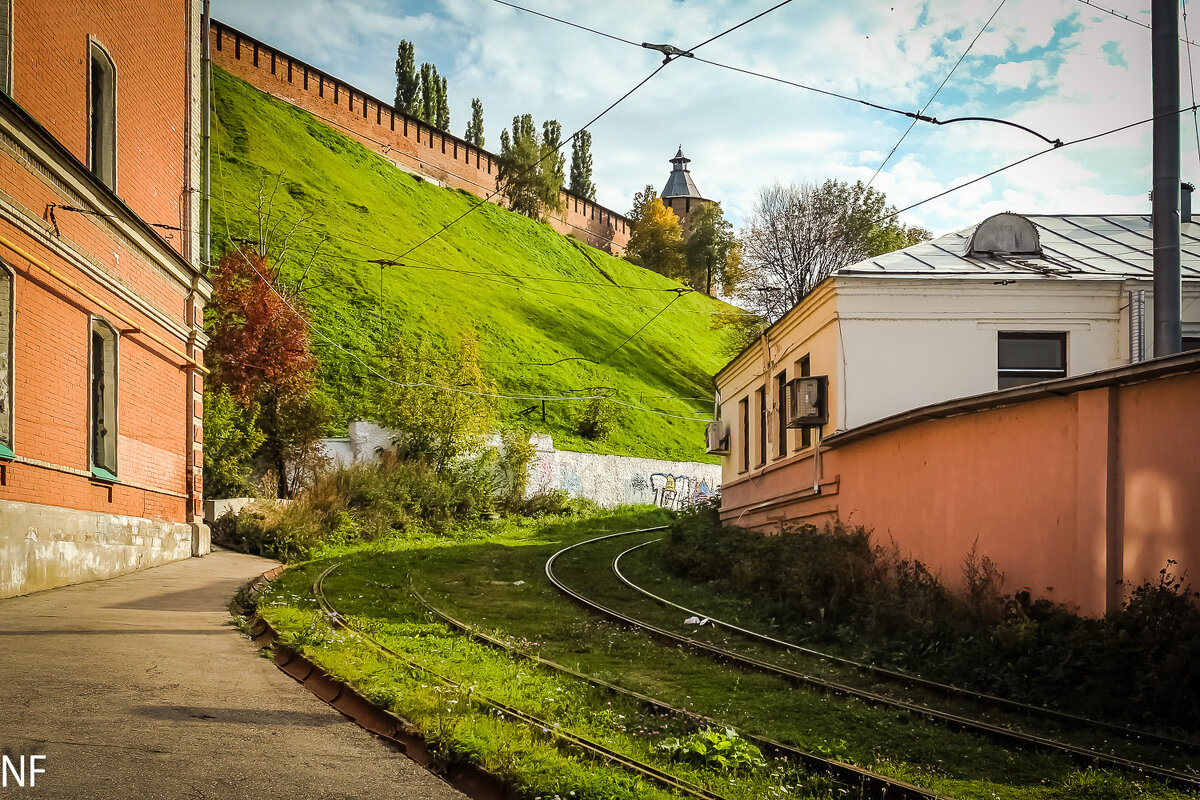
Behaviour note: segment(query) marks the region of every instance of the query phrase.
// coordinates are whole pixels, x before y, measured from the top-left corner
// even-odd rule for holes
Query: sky
[[[697,50],[696,57],[889,107],[938,117],[986,116],[1009,120],[1065,142],[1151,117],[1149,0],[879,0],[794,0]],[[775,183],[870,180],[899,209],[1049,147],[1040,137],[992,122],[917,123],[875,176],[912,121],[904,116],[702,62],[679,57],[590,127],[598,202],[622,213],[629,210],[633,194],[649,183],[661,192],[677,148],[682,146],[700,193],[721,203],[727,217],[740,229],[751,214],[760,188]],[[569,136],[652,73],[663,61],[658,53],[523,12],[490,0],[212,0],[212,16],[387,101],[395,95],[395,50],[401,38],[414,42],[417,63],[431,61],[448,80],[452,134],[463,135],[474,96],[483,101],[485,147],[498,151],[501,132],[517,114],[531,113],[537,123],[556,118]],[[1092,141],[1065,147],[902,213],[900,219],[938,234],[962,228],[1003,210],[1029,214],[1148,213],[1151,182],[1151,124],[1146,124]],[[638,43],[669,43],[686,50],[772,6],[774,0],[513,0],[520,5]],[[1180,116],[1183,179],[1200,180],[1200,126],[1191,111]],[[1181,44],[1181,108],[1193,104],[1187,47]],[[1195,67],[1200,72],[1200,48],[1192,47]]]

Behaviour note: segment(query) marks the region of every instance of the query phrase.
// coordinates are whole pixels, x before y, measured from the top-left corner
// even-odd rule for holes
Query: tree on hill
[[[418,115],[421,120],[431,125],[435,125],[439,106],[439,98],[441,83],[436,67],[427,62],[421,64],[419,76],[420,87],[419,111]]]
[[[630,260],[667,277],[683,282],[688,278],[683,251],[683,236],[678,217],[657,198],[653,197],[641,205],[640,214],[634,221],[633,231],[626,246],[626,256]],[[635,199],[635,211],[638,204]]]
[[[591,141],[591,135],[589,131],[583,130],[577,134],[572,143],[572,150],[569,187],[572,192],[590,200],[594,200],[596,188],[592,180],[593,163],[590,151]]]
[[[449,131],[450,127],[450,114],[448,100],[447,78],[441,76],[437,99],[436,121],[433,124],[442,131]]]
[[[563,159],[544,139],[540,140],[532,116],[527,114],[513,118],[512,131],[503,130],[501,134],[501,151],[497,160],[497,188],[507,198],[510,209],[535,219],[541,219],[545,210],[561,211],[562,207]],[[556,143],[561,134],[561,127],[552,120],[545,123],[542,130]]]
[[[893,216],[882,218],[896,210],[887,204],[884,193],[858,183],[828,180],[819,185],[808,183],[764,186],[741,234],[744,275],[738,297],[745,308],[762,314],[771,321],[780,318],[837,268],[923,241],[931,235],[924,228],[904,226]]]
[[[402,40],[398,45],[396,64],[396,83],[395,106],[398,111],[414,116],[419,115],[418,102],[420,91],[420,80],[415,68],[415,55],[413,43],[407,40]]]
[[[636,229],[637,223],[645,214],[647,206],[653,201],[657,199],[657,192],[653,185],[647,184],[642,191],[635,193],[632,204],[631,210],[626,215],[629,220],[632,228]]]
[[[741,246],[730,223],[725,219],[719,203],[712,202],[703,204],[690,219],[690,232],[684,246],[689,285],[710,295],[717,286],[725,296],[733,294],[741,277]]]
[[[473,98],[471,102],[471,119],[467,126],[464,137],[467,142],[477,147],[484,148],[483,115],[482,104],[480,98]]]
[[[262,438],[256,456],[267,463],[275,474],[277,495],[290,498],[300,473],[314,461],[316,447],[324,425],[324,412],[320,397],[314,392],[317,363],[311,352],[305,308],[280,279],[267,258],[253,251],[235,250],[225,254],[212,269],[213,295],[205,317],[211,340],[206,353],[211,368],[208,389],[225,392],[246,411],[242,415],[225,414],[231,425],[253,420]],[[250,431],[216,433],[232,439],[254,438]]]
[[[473,336],[465,336],[445,354],[436,352],[428,340],[422,339],[414,346],[397,339],[386,355],[386,370],[389,378],[401,385],[391,387],[380,397],[377,415],[380,423],[396,432],[397,454],[403,459],[424,461],[439,472],[443,472],[458,459],[479,449],[496,424],[495,399],[485,395],[495,394],[496,387],[484,374],[477,341]],[[435,387],[455,387],[464,391]]]

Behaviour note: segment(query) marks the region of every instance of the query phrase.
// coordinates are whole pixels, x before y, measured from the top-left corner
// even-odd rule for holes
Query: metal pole
[[[1152,0],[1152,86],[1154,119],[1153,126],[1153,194],[1152,209],[1154,260],[1153,304],[1154,322],[1154,356],[1158,357],[1181,352],[1181,327],[1180,220],[1178,211],[1180,186],[1179,56],[1178,0]]]
[[[201,270],[207,272],[211,262],[211,71],[210,48],[210,0],[204,0],[202,13],[201,34],[203,38],[201,49],[201,87],[202,99],[201,103],[202,151],[201,159],[202,181],[201,208]]]

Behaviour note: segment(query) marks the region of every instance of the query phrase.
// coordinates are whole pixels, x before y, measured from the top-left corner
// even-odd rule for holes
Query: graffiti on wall
[[[678,510],[704,501],[712,497],[712,491],[706,479],[682,475],[674,475],[663,473],[655,473],[650,476],[650,486],[654,493],[654,504],[661,507]]]

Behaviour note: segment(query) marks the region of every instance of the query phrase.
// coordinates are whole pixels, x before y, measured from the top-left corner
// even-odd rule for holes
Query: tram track
[[[785,743],[740,730],[738,736],[758,747],[763,752],[795,761],[810,771],[828,774],[847,787],[858,790],[858,797],[901,800],[952,800],[947,796],[853,765],[811,753]],[[547,669],[585,682],[589,684],[635,700],[661,712],[681,716],[695,723],[720,728],[726,727],[725,723],[695,712],[673,706],[664,701],[573,669],[523,650],[455,618],[435,607],[417,591],[411,590],[413,597],[432,615],[448,626],[477,641],[537,664]]]
[[[546,576],[557,589],[583,606],[631,627],[739,667],[774,675],[794,683],[910,713],[947,726],[1022,747],[1064,754],[1082,763],[1116,769],[1158,779],[1178,788],[1194,791],[1200,789],[1200,776],[1099,751],[953,713],[815,676],[669,630],[636,618],[594,600],[567,584],[554,573],[555,562],[573,550],[617,537],[653,533],[667,528],[660,526],[597,536],[565,547],[550,556],[545,565]],[[888,671],[888,678],[910,680],[902,673]],[[1191,742],[1175,742],[1168,737],[1157,737],[1176,745],[1193,746]],[[974,692],[976,700],[985,701],[992,696]],[[1129,731],[1126,735],[1140,735],[1139,731]],[[812,650],[811,655],[829,656]],[[970,691],[953,686],[961,692]]]
[[[945,683],[816,650],[749,629],[707,614],[703,611],[687,607],[655,594],[630,580],[620,569],[620,562],[626,555],[663,540],[659,538],[638,544],[621,552],[612,559],[611,568],[616,577],[629,588],[659,603],[702,618],[709,624],[715,625],[770,645],[820,659],[828,663],[846,667],[880,679],[905,683],[945,695],[1080,727],[1116,734],[1130,740],[1152,743],[1184,750],[1200,752],[1200,743],[1184,740],[1036,705],[1022,702]]]
[[[409,658],[391,648],[354,624],[331,604],[324,590],[324,579],[341,564],[335,563],[320,573],[311,586],[311,592],[332,626],[344,629],[370,645],[389,659],[401,664],[410,672],[420,674],[444,686],[467,693],[471,701],[499,714],[517,721],[576,750],[592,757],[604,760],[672,791],[704,800],[727,800],[723,796],[679,778],[654,766],[629,757],[593,740],[558,727],[553,721],[546,720],[471,689],[463,684]]]

